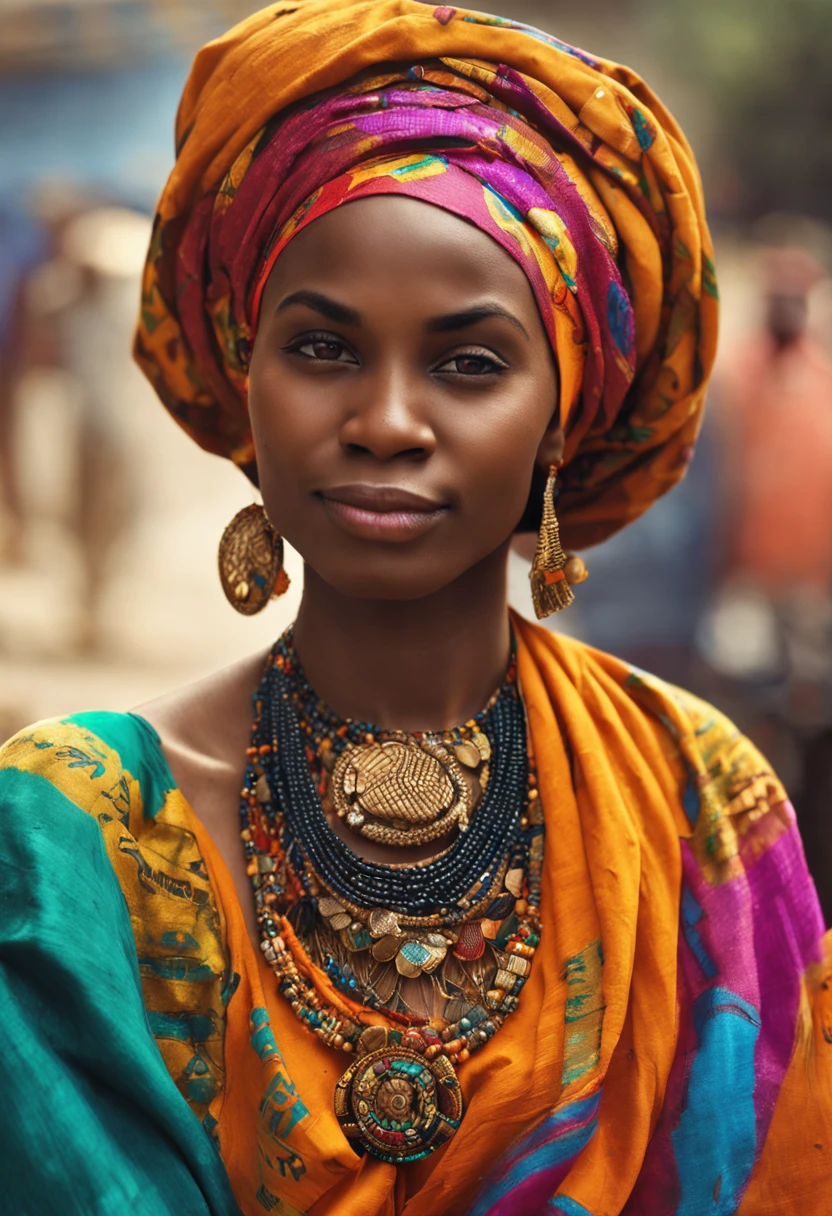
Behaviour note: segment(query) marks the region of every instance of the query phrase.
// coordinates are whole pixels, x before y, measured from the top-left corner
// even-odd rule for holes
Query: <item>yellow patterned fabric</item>
[[[101,1216],[129,1211],[134,1216],[232,1216],[239,1211],[214,1136],[211,1109],[225,1094],[226,1003],[234,987],[224,924],[192,829],[193,816],[176,790],[152,732],[129,715],[97,714],[39,725],[21,733],[0,750],[0,1019],[4,1032],[4,1100],[0,1107],[0,1154],[4,1210],[17,1213]]]
[[[135,941],[144,1002],[150,1026],[171,1078],[201,1120],[226,1081],[223,1051],[227,1003],[238,979],[229,972],[225,923],[194,834],[192,811],[158,763],[150,781],[137,779],[147,764],[125,767],[130,753],[128,732],[121,728],[114,742],[122,745],[121,753],[106,742],[107,722],[105,716],[101,735],[88,727],[89,717],[46,723],[15,737],[3,751],[3,767],[39,774],[99,824],[108,858],[126,900]],[[127,719],[134,735],[144,731],[138,719]]]

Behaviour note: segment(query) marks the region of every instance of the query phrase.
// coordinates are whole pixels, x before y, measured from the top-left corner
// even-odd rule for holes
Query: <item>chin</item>
[[[437,593],[454,581],[460,575],[458,571],[449,572],[445,578],[438,570],[412,572],[394,571],[392,562],[387,570],[327,570],[316,566],[316,574],[339,594],[355,598],[381,601],[402,602],[422,599]]]

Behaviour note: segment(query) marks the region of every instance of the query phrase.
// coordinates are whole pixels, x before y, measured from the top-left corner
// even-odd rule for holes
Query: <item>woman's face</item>
[[[526,508],[534,466],[559,459],[563,436],[557,424],[557,380],[551,352],[528,280],[513,259],[490,237],[452,214],[411,198],[383,196],[345,204],[313,222],[293,239],[277,261],[264,292],[250,371],[249,401],[261,491],[270,520],[326,583],[345,594],[376,599],[415,599],[439,591],[506,544]]]

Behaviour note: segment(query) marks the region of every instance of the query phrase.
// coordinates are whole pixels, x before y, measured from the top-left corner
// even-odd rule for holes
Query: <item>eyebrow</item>
[[[518,318],[504,308],[496,304],[488,304],[430,319],[425,326],[428,333],[445,333],[467,328],[491,317],[496,317],[505,320],[522,332],[528,340],[529,334]]]
[[[454,313],[431,318],[426,323],[425,328],[428,333],[448,333],[467,328],[492,317],[503,319],[514,326],[529,340],[529,334],[519,319],[508,310],[497,304],[489,303]],[[341,303],[322,293],[305,289],[288,294],[275,309],[275,316],[293,305],[303,305],[338,323],[360,326],[363,320],[360,312]]]
[[[360,325],[362,318],[359,312],[319,292],[304,290],[289,293],[280,303],[274,312],[277,315],[293,305],[303,305],[310,308],[331,320],[344,324]]]

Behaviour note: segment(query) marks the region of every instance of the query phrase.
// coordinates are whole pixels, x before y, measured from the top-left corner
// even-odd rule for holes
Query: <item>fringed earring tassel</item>
[[[532,597],[537,618],[544,619],[553,613],[564,609],[574,602],[574,595],[564,569],[567,562],[567,556],[561,547],[558,523],[554,506],[554,492],[558,467],[551,464],[544,494],[542,518],[537,547],[530,573]]]

